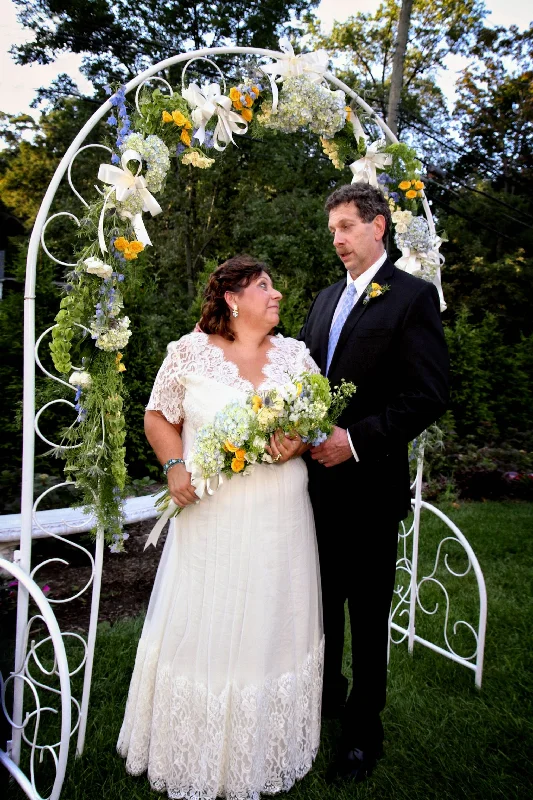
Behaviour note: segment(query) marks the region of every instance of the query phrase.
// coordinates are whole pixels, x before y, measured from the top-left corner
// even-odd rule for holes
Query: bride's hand
[[[270,436],[270,447],[266,448],[276,463],[283,463],[298,455],[302,444],[301,438],[297,433],[287,434],[279,430]]]
[[[191,482],[191,475],[182,464],[177,464],[170,469],[167,476],[169,492],[173,501],[181,508],[194,503],[199,499]]]

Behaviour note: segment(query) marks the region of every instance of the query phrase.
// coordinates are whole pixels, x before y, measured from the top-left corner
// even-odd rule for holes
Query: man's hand
[[[316,460],[321,464],[327,467],[335,466],[353,457],[353,454],[349,444],[347,430],[334,426],[332,434],[327,440],[317,447],[311,449],[311,457]]]

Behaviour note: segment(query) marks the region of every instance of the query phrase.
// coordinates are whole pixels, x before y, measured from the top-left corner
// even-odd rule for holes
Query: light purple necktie
[[[329,372],[330,366],[341,332],[346,320],[354,305],[355,299],[357,294],[355,285],[352,281],[348,286],[340,309],[330,331],[328,346],[327,361],[326,376]]]

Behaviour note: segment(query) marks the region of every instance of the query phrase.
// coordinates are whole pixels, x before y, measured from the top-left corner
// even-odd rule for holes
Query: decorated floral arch
[[[181,88],[173,88],[165,79],[140,77],[134,96],[133,108],[128,106],[125,94],[135,86],[108,88],[110,112],[107,121],[115,139],[109,150],[110,163],[101,163],[97,176],[101,186],[97,198],[87,205],[85,215],[79,222],[82,233],[74,264],[69,266],[66,289],[52,334],[51,352],[56,370],[65,375],[74,389],[78,422],[65,433],[66,474],[82,489],[85,503],[94,508],[97,526],[103,529],[113,551],[122,549],[121,504],[126,475],[124,443],[125,425],[122,409],[123,355],[131,335],[129,319],[123,306],[122,287],[130,278],[132,262],[142,260],[145,249],[152,245],[142,215],[158,216],[163,211],[156,198],[165,184],[173,157],[191,169],[212,169],[219,154],[249,130],[258,135],[266,129],[290,133],[307,129],[319,136],[324,151],[340,171],[349,165],[354,181],[366,182],[381,188],[390,205],[395,226],[395,239],[402,252],[397,266],[438,282],[440,239],[436,236],[415,151],[398,141],[354,93],[327,72],[328,57],[325,51],[296,55],[288,40],[281,40],[282,53],[273,61],[255,58],[244,63],[241,80],[228,88],[218,65],[205,55],[193,55],[183,67]],[[86,349],[82,368],[71,365],[71,349],[76,325],[89,332],[94,346]],[[219,72],[219,82],[187,83],[187,69],[200,59]],[[363,125],[376,121],[386,136],[371,143]],[[347,102],[347,94],[359,107],[357,113]],[[329,89],[328,81],[340,88]]]
[[[35,650],[29,647],[28,592],[38,593],[29,578],[19,589],[16,664],[12,676],[15,686],[12,751],[7,755],[0,750],[0,758],[30,796],[37,796],[34,779],[26,785],[18,767],[22,739],[31,746],[31,759],[47,750],[53,754],[57,771],[51,799],[59,798],[67,762],[69,737],[78,730],[78,755],[83,750],[92,672],[104,538],[115,553],[123,548],[122,506],[126,475],[122,392],[130,328],[121,292],[151,244],[143,219],[163,213],[157,199],[165,183],[172,159],[191,169],[212,169],[219,155],[248,131],[259,136],[265,128],[294,133],[306,129],[316,134],[326,155],[349,179],[379,186],[389,202],[395,227],[395,240],[402,254],[396,266],[435,282],[444,308],[440,279],[440,245],[420,175],[421,166],[413,149],[400,142],[364,100],[327,70],[328,56],[324,51],[296,55],[288,40],[280,41],[280,51],[243,47],[210,48],[174,56],[151,67],[123,87],[108,87],[109,98],[84,125],[61,160],[40,207],[29,244],[25,296],[23,477],[20,551],[17,566],[29,576],[31,572],[32,531],[40,498],[33,502],[34,450],[35,433],[65,458],[66,481],[76,483],[93,514],[97,540],[95,557],[88,553],[92,568],[91,580],[71,600],[93,585],[91,620],[82,662],[68,673],[65,653],[56,631],[51,634],[62,679],[62,706],[70,707],[70,695],[63,685],[68,677],[83,668],[85,677],[81,703],[72,700],[78,713],[73,725],[63,725],[60,742],[42,747],[26,739],[23,720],[24,685],[44,687],[28,675],[28,663]],[[433,574],[420,579],[416,566],[421,507],[432,508],[421,499],[422,453],[419,449],[413,527],[401,534],[404,549],[397,568],[406,574],[406,584],[398,587],[391,614],[391,628],[412,648],[415,640],[474,670],[479,686],[482,673],[486,607],[483,578],[474,554],[462,533],[440,512],[434,510],[453,534],[442,540],[458,542],[467,555],[466,575],[473,567],[480,590],[480,615],[477,629],[465,622],[475,639],[475,649],[465,657],[455,652],[447,636],[448,610],[442,648],[415,636],[415,609],[435,613],[422,607],[417,592],[424,581],[437,581]],[[47,256],[67,268],[67,282],[55,325],[35,339],[35,295],[37,255],[41,244]],[[97,196],[89,203],[73,186],[71,171],[75,158],[89,146],[107,153],[98,171]],[[65,215],[79,227],[75,261],[63,262],[50,253],[44,240],[49,221]],[[39,429],[40,415],[55,403],[67,403],[77,415],[59,443],[49,442]],[[53,400],[35,413],[35,363],[46,374],[74,393],[73,400]],[[58,187],[64,175],[85,209],[82,219],[67,211],[47,217]],[[212,57],[219,55],[244,55],[241,78],[229,85]],[[202,83],[188,82],[188,70],[197,60],[208,61],[221,80]],[[84,146],[85,138],[105,116],[109,127],[109,141]],[[47,334],[51,334],[50,352],[59,377],[42,367],[38,348]],[[185,61],[181,87],[173,87],[156,73]],[[82,336],[81,361],[75,365],[73,343]],[[412,534],[412,554],[407,554],[407,537]],[[40,719],[41,707],[37,701],[36,719]]]

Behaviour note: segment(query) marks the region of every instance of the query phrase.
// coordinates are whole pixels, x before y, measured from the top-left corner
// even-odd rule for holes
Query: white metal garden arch
[[[59,164],[42,201],[31,236],[28,253],[24,301],[23,459],[20,549],[15,552],[14,564],[7,568],[19,578],[15,664],[10,680],[14,685],[13,710],[11,714],[12,737],[5,751],[0,750],[0,758],[29,797],[40,800],[33,764],[36,752],[48,752],[55,762],[56,776],[49,799],[55,800],[60,796],[66,765],[70,737],[77,731],[77,756],[83,752],[87,720],[103,558],[103,530],[98,530],[95,557],[85,550],[92,570],[90,579],[84,588],[62,603],[74,599],[92,586],[91,616],[82,662],[69,671],[62,637],[75,635],[66,632],[60,633],[51,608],[54,601],[43,596],[33,580],[36,570],[31,568],[32,532],[39,523],[37,513],[38,505],[48,490],[33,502],[35,435],[48,442],[39,429],[39,419],[42,413],[55,403],[73,404],[66,400],[56,400],[35,412],[35,364],[52,379],[60,380],[43,369],[37,348],[48,331],[35,338],[35,313],[36,268],[39,246],[58,263],[64,264],[49,253],[44,242],[49,211],[59,185],[66,173],[72,189],[80,201],[84,202],[72,184],[70,173],[72,162],[80,151],[87,136],[113,106],[108,99],[93,115],[78,133]],[[416,641],[475,671],[476,686],[481,685],[486,617],[486,596],[483,576],[474,553],[463,535],[445,515],[422,500],[422,451],[420,449],[414,501],[414,519],[410,530],[401,534],[403,552],[398,562],[399,572],[405,576],[404,584],[398,586],[391,614],[391,631],[401,636],[391,641],[399,642],[407,638],[410,651]],[[46,689],[43,677],[36,678],[28,669],[30,658],[44,670],[35,654],[40,644],[28,643],[28,613],[30,596],[35,599],[48,625],[56,656],[53,672],[59,676],[62,720],[60,741],[48,746],[27,738],[24,731],[29,721],[48,709],[40,707],[37,691]],[[440,555],[450,541],[460,545],[466,556],[466,569],[461,573],[453,572],[444,556],[446,569],[453,575],[465,575],[473,569],[479,590],[479,618],[475,626],[462,621],[454,622],[454,634],[458,625],[467,625],[474,638],[474,651],[467,657],[459,656],[450,644],[448,633],[450,598],[436,571]],[[417,613],[435,613],[420,603],[419,589],[428,580],[441,587],[447,604],[443,647],[417,635],[415,625]],[[244,55],[281,60],[292,57],[286,52],[248,47],[216,47],[177,55],[153,65],[128,83],[124,90],[129,93],[160,72],[178,63],[197,58],[219,55]],[[430,575],[420,577],[417,565],[421,508],[426,508],[442,520],[449,532],[439,545],[434,570]],[[342,90],[378,125],[389,142],[397,142],[396,137],[363,99],[330,72],[324,72],[325,80]],[[81,701],[71,698],[76,713],[73,726],[70,719],[71,705],[69,677],[84,668],[84,681]],[[30,777],[26,777],[19,767],[23,742],[29,745]],[[424,196],[422,202],[431,232],[435,230],[430,208]],[[26,712],[24,688],[30,685],[25,695],[33,697],[35,708],[30,712]],[[80,549],[84,549],[56,534],[48,534]],[[60,212],[79,224],[78,218],[70,212]]]

